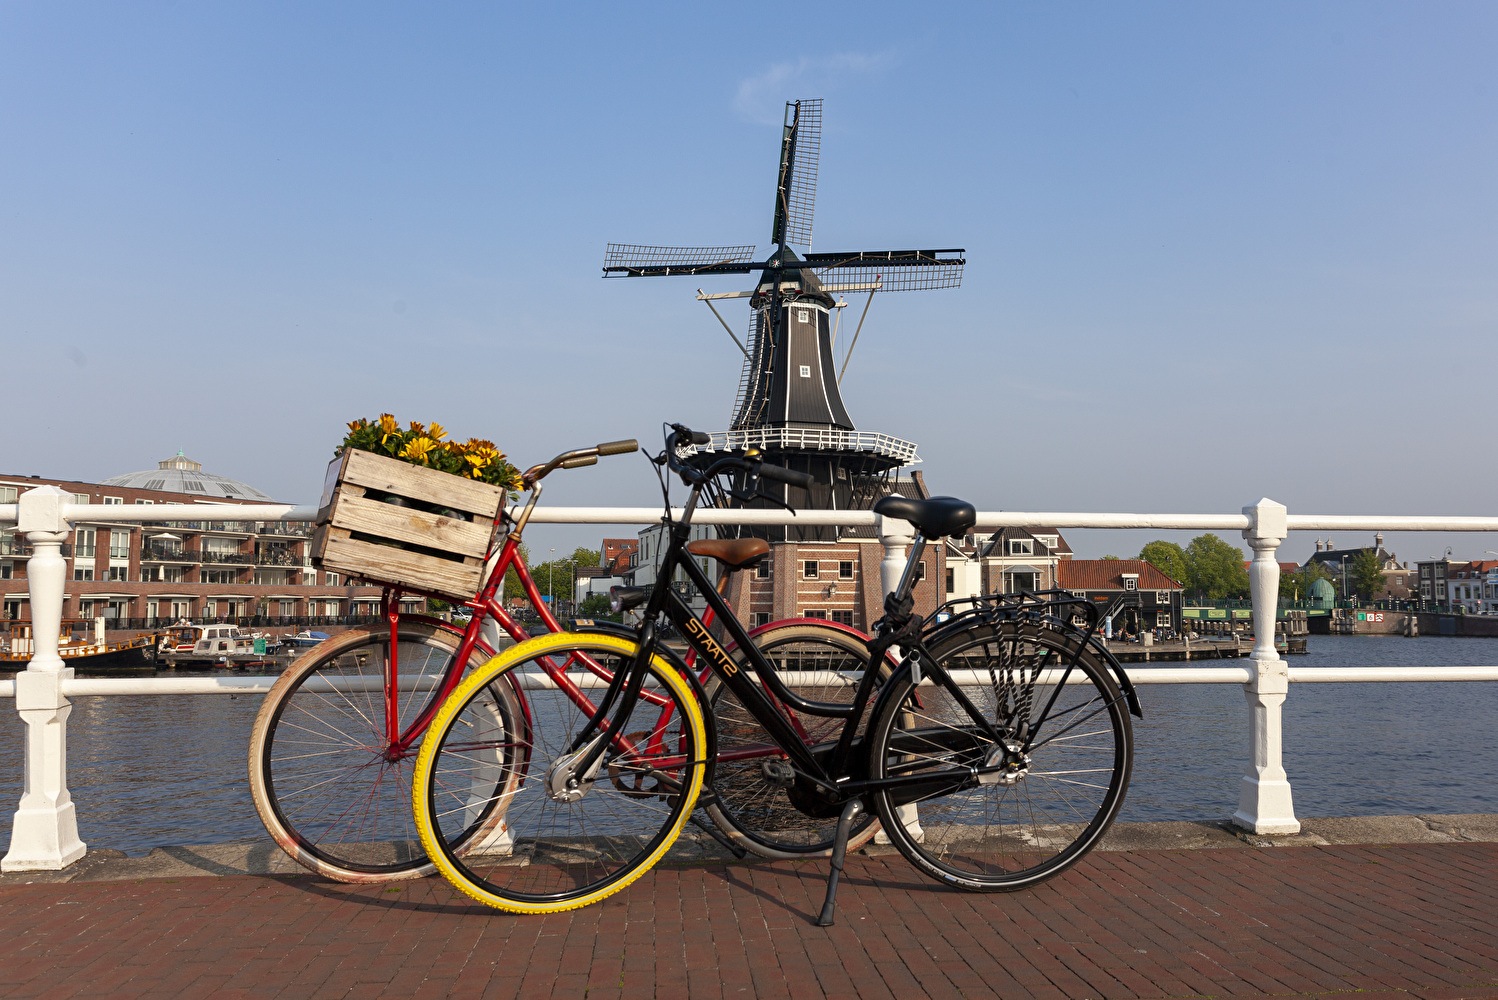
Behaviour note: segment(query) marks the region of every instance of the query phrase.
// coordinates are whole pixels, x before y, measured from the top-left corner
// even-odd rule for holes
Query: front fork
[[[596,779],[615,726],[610,726],[609,719],[619,720],[621,726],[633,711],[640,695],[657,640],[655,620],[647,620],[640,633],[639,644],[635,659],[627,668],[616,671],[587,724],[583,726],[568,748],[549,768],[546,778],[548,794],[557,802],[575,802],[583,797]]]

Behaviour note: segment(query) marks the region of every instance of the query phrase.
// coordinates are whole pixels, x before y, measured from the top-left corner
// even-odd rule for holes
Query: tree
[[[1140,552],[1138,558],[1150,564],[1178,584],[1185,585],[1188,579],[1188,572],[1186,552],[1176,543],[1160,540],[1147,543]]]
[[[1350,589],[1359,596],[1370,600],[1385,586],[1379,559],[1374,549],[1362,549],[1348,561],[1348,584]]]
[[[1279,595],[1288,600],[1310,600],[1311,588],[1318,579],[1330,579],[1330,573],[1324,564],[1319,562],[1311,562],[1294,572],[1281,575],[1279,590]]]
[[[1200,599],[1215,601],[1231,598],[1248,597],[1249,583],[1242,550],[1209,533],[1194,538],[1185,550],[1189,589]]]
[[[604,594],[591,594],[583,601],[578,612],[584,617],[595,618],[605,616],[611,612],[609,595]]]

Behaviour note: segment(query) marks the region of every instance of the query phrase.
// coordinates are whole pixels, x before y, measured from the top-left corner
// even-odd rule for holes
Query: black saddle
[[[928,539],[962,535],[976,523],[976,510],[970,502],[951,497],[934,497],[922,500],[892,495],[883,498],[874,504],[873,511],[881,515],[900,518],[913,524],[922,536]]]

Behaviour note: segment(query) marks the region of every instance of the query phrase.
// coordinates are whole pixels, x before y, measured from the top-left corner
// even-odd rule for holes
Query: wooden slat
[[[328,528],[320,562],[325,569],[371,580],[394,583],[410,588],[462,598],[471,597],[478,589],[482,580],[483,563],[481,559],[446,560],[394,547],[351,538],[343,529]]]
[[[417,467],[398,460],[355,450],[345,453],[341,481],[346,484],[380,490],[405,497],[418,499],[494,520],[505,497],[505,491],[498,487],[429,469]]]
[[[459,557],[475,556],[482,557],[486,552],[493,533],[492,520],[474,522],[460,521],[384,502],[343,495],[336,504],[330,520],[332,526],[359,533],[444,551]]]

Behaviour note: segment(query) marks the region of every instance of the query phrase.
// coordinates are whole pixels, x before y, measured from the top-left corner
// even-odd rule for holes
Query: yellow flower
[[[446,430],[438,422],[433,422],[430,427],[427,434],[432,440],[440,442],[446,435]]]
[[[431,438],[424,436],[418,436],[407,443],[400,456],[412,462],[425,463],[430,452],[436,447],[436,443]]]
[[[378,422],[378,428],[381,433],[380,443],[382,446],[388,443],[390,438],[399,434],[399,426],[392,414],[385,413],[380,415]]]
[[[356,420],[349,422],[347,426],[350,433],[356,433],[368,427],[369,423],[366,419],[360,418]]]

